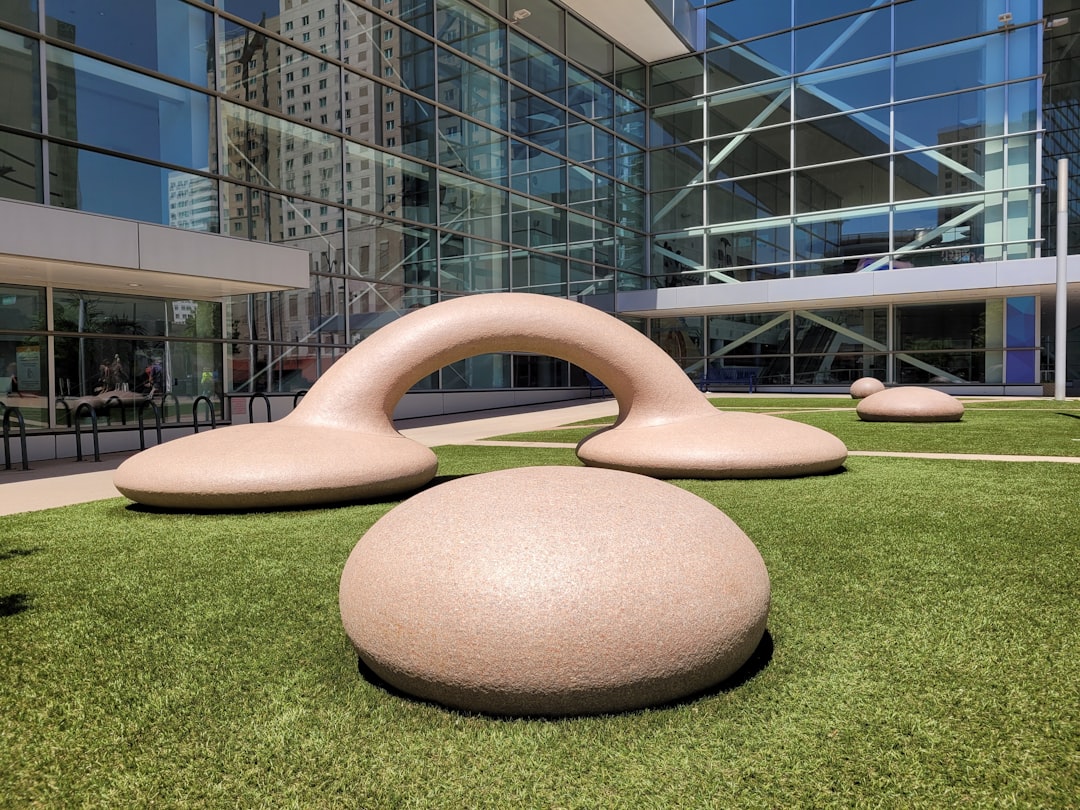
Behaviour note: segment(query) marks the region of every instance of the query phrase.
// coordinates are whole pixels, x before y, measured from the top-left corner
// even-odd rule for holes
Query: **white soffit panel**
[[[562,0],[563,5],[572,10],[630,52],[646,62],[654,62],[690,53],[690,49],[675,33],[666,21],[647,0]],[[523,0],[523,6],[527,8],[527,0]]]
[[[176,298],[212,298],[293,288],[307,289],[310,258],[306,250],[177,229],[12,200],[0,200],[0,283],[39,286],[49,286]]]

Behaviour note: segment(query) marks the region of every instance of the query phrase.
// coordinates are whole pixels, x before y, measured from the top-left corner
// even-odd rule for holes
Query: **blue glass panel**
[[[791,18],[791,0],[731,0],[731,2],[709,7],[706,11],[706,40],[708,45],[721,45],[778,31],[790,26]]]
[[[873,6],[880,6],[884,4],[884,0],[831,0],[827,3],[823,3],[819,0],[794,0],[794,21],[796,25],[804,24]]]
[[[1009,351],[1005,353],[1006,357],[1005,384],[1033,384],[1037,382],[1036,376],[1037,370],[1037,352],[1033,349],[1023,351]]]
[[[890,53],[890,8],[857,15],[795,31],[794,44],[796,73]]]
[[[1003,109],[1006,87],[994,87],[970,92],[936,97],[919,101],[896,105],[894,123],[896,134],[895,149],[902,150],[1002,134],[1002,120],[999,112]],[[1035,99],[1019,91],[1018,112],[1023,120],[1024,108]],[[998,116],[990,116],[990,110],[998,110]]]
[[[75,53],[50,46],[47,53],[49,83],[55,90],[59,104],[67,104],[67,115],[54,118],[50,123],[52,133],[119,152],[195,169],[206,169],[211,155],[210,135],[214,129],[211,124],[209,96]]]
[[[1036,300],[1034,296],[1024,296],[1006,298],[1006,348],[1021,347],[1030,347],[1036,345]]]
[[[797,79],[796,92],[796,116],[802,119],[827,115],[886,104],[890,101],[891,87],[890,59],[880,59],[811,74]],[[887,132],[888,114],[886,110],[875,114],[879,120],[884,120]]]
[[[791,63],[791,33],[781,34],[751,41],[710,52],[706,55],[708,72],[708,89],[713,92],[783,77],[789,72]]]
[[[894,91],[896,100],[914,98],[966,89],[1005,81],[1005,34],[992,34],[973,39],[902,54],[895,57]]]
[[[219,229],[217,184],[214,180],[85,150],[80,150],[53,143],[50,148],[50,164],[53,186],[62,189],[77,189],[77,195],[53,196],[52,203],[89,212],[153,223],[216,233]],[[262,227],[252,236],[267,240],[266,217],[260,217]]]
[[[1011,30],[1008,35],[1009,58],[1007,75],[1009,79],[1023,79],[1037,76],[1043,71],[1040,59],[1040,47],[1044,28],[1040,25]]]
[[[49,3],[48,15],[55,19],[62,38],[79,46],[200,85],[208,85],[214,76],[208,68],[211,42],[213,38],[212,15],[178,0],[84,0],[78,3]]]
[[[1006,11],[1006,0],[949,0],[948,13],[941,13],[941,0],[912,0],[895,6],[895,50],[906,50],[993,31],[999,27],[998,15]]]

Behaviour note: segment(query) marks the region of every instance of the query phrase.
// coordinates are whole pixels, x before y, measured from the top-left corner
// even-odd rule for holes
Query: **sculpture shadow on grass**
[[[774,643],[770,632],[766,630],[757,646],[749,658],[737,671],[719,683],[697,692],[668,702],[635,710],[610,713],[622,715],[640,712],[679,708],[730,692],[742,686],[763,672],[771,663],[774,653]],[[578,717],[601,717],[605,715],[570,715],[563,717],[544,715],[491,714],[444,706],[440,703],[413,695],[400,689],[382,678],[364,662],[361,657],[357,656],[357,669],[362,679],[374,687],[396,698],[413,703],[430,706],[465,716],[486,717],[494,720],[509,721],[529,720],[543,722],[561,722]]]

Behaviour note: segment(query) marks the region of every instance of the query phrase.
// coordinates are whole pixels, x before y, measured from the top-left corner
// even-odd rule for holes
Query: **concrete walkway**
[[[119,493],[112,484],[113,471],[132,453],[102,454],[100,462],[65,460],[31,462],[31,470],[25,471],[16,462],[11,470],[0,469],[0,516],[33,511],[118,497]],[[570,422],[616,415],[618,411],[616,400],[608,399],[507,409],[478,414],[454,415],[401,420],[396,424],[403,434],[430,447],[442,445],[469,444],[489,436],[550,429]]]
[[[452,415],[401,420],[397,424],[401,433],[428,446],[451,445],[574,447],[576,443],[528,443],[485,440],[492,436],[552,429],[574,422],[617,415],[618,407],[614,399],[599,400],[507,409],[476,414]],[[33,462],[29,471],[23,471],[16,463],[11,470],[0,470],[0,516],[118,497],[120,493],[112,486],[112,473],[131,453],[103,454],[100,462],[66,460]],[[1021,462],[1080,463],[1080,457],[850,451],[850,456],[882,456],[910,458]]]

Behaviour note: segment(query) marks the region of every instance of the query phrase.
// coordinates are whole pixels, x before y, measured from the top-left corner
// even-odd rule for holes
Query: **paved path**
[[[560,428],[572,422],[617,415],[616,401],[610,399],[499,410],[482,414],[452,415],[398,421],[397,426],[403,434],[428,446],[473,444],[483,446],[552,447],[573,448],[577,443],[492,441],[485,437]],[[0,516],[94,501],[121,496],[112,484],[112,472],[130,453],[103,454],[101,462],[65,460],[34,462],[30,471],[24,471],[14,464],[12,470],[0,470]],[[1079,457],[851,451],[850,456],[880,456],[909,458],[1020,462],[1080,463]]]
[[[65,460],[31,462],[31,470],[23,472],[17,463],[9,470],[0,469],[0,516],[89,502],[121,496],[112,483],[113,470],[132,453],[102,454],[100,462]],[[430,447],[452,444],[469,444],[488,436],[550,429],[571,422],[614,415],[618,412],[615,399],[576,401],[566,404],[555,403],[542,406],[504,409],[483,414],[456,415],[402,420],[396,424],[403,434]]]

